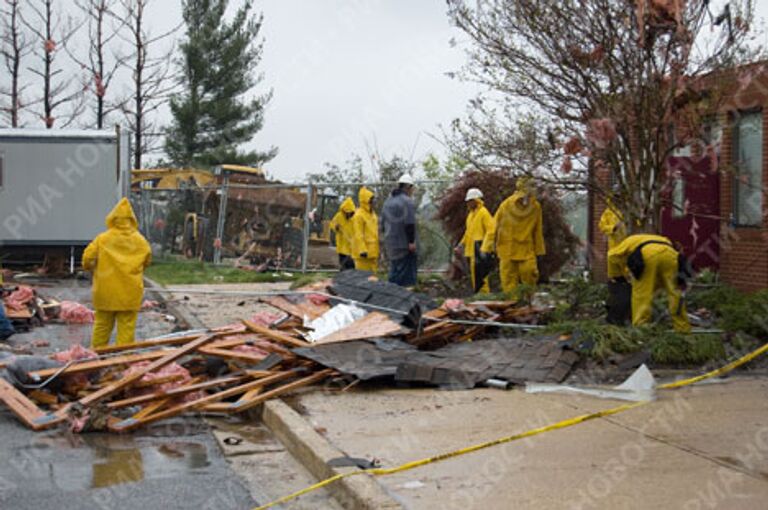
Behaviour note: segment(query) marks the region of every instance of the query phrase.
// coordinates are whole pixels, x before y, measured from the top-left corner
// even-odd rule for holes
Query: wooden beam
[[[309,347],[311,344],[279,331],[274,330],[252,322],[244,319],[243,323],[251,332],[259,334],[266,337],[270,340],[294,347]]]
[[[115,409],[140,404],[167,397],[171,398],[180,396],[191,392],[204,390],[228,384],[235,384],[250,378],[250,376],[242,375],[237,376],[232,376],[190,384],[176,388],[163,392],[157,392],[114,401],[110,402],[106,405],[108,409]]]
[[[122,378],[114,383],[91,394],[79,400],[78,403],[86,407],[94,404],[118,392],[129,388],[145,375],[173,362],[177,359],[200,348],[216,339],[216,334],[203,336],[167,354],[161,358],[155,360],[145,367],[137,371]]]
[[[285,380],[293,377],[297,374],[293,371],[283,371],[272,376],[254,381],[212,394],[194,401],[181,404],[137,420],[130,418],[117,423],[113,426],[112,430],[118,432],[126,432],[158,420],[175,416],[189,410],[196,409],[206,404],[219,401],[229,397],[241,394],[253,389]]]
[[[325,369],[306,377],[279,387],[256,396],[249,400],[239,400],[229,405],[227,412],[242,412],[260,404],[265,401],[291,391],[314,383],[322,380],[331,375],[335,369]]]
[[[41,430],[48,427],[37,423],[48,415],[41,410],[29,399],[12,385],[4,379],[0,377],[0,399],[20,421],[33,430]]]
[[[218,348],[210,346],[212,347],[204,347],[199,349],[199,352],[203,354],[221,357],[227,359],[233,359],[241,361],[245,361],[251,363],[260,363],[266,356],[250,353]]]

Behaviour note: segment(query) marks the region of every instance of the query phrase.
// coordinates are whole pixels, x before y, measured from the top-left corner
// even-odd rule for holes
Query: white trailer
[[[3,252],[10,252],[15,247],[33,248],[58,247],[77,252],[105,228],[104,218],[121,197],[128,195],[130,184],[128,133],[118,131],[12,129],[0,129],[0,246]]]

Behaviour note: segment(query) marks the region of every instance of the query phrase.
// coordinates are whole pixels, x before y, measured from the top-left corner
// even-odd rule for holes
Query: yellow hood
[[[122,198],[107,216],[105,221],[107,228],[115,228],[137,230],[138,226],[138,222],[131,205],[127,198]]]
[[[351,197],[347,197],[342,203],[340,206],[339,210],[344,213],[353,213],[355,210],[355,205],[353,200]]]
[[[363,186],[360,190],[358,195],[360,207],[369,212],[371,211],[371,201],[375,195],[372,191],[367,188]]]

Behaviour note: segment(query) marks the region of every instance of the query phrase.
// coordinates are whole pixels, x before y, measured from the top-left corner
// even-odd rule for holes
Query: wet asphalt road
[[[192,509],[248,509],[256,505],[243,483],[224,458],[209,429],[201,418],[187,417],[161,422],[131,434],[122,435],[95,433],[76,435],[63,428],[50,431],[34,432],[21,425],[11,413],[4,409],[0,413],[0,509],[102,509],[106,510],[129,509],[155,510]],[[65,349],[77,342],[89,345],[90,326],[48,325],[10,338],[12,344],[23,345],[32,340],[44,339],[50,342],[49,347],[34,349],[39,354]],[[33,283],[42,293],[60,300],[69,299],[90,305],[90,288],[88,283],[73,281]],[[176,325],[163,319],[158,312],[143,312],[139,315],[137,338],[145,338],[169,333]]]

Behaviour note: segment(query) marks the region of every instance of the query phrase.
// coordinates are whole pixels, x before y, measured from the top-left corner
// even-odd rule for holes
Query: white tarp
[[[656,382],[652,374],[644,363],[627,379],[621,384],[612,388],[590,387],[583,387],[567,385],[540,383],[526,383],[526,393],[563,393],[582,394],[601,398],[623,400],[636,402],[654,400]]]
[[[311,321],[305,320],[305,326],[312,330],[306,337],[309,341],[313,343],[343,328],[367,315],[367,311],[357,306],[344,304],[338,304],[316,319]]]

